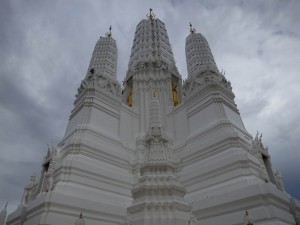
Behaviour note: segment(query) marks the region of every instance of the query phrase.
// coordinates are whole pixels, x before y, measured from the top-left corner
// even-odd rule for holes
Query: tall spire
[[[173,75],[179,75],[176,67],[174,58],[165,25],[162,21],[156,18],[154,13],[150,7],[150,11],[147,15],[147,19],[143,19],[137,26],[134,39],[130,57],[129,66],[129,71],[133,71],[152,68],[158,68],[170,70],[174,70]]]
[[[217,84],[224,88],[229,97],[233,100],[234,99],[234,95],[232,91],[231,83],[227,80],[222,72],[220,73],[215,62],[212,52],[206,39],[201,33],[197,33],[195,29],[190,22],[189,27],[190,33],[186,39],[185,52],[186,50],[186,60],[188,72],[188,79],[184,83],[182,87],[183,91],[183,96],[189,96],[193,91],[199,90],[208,85]]]
[[[205,37],[201,34],[196,32],[195,27],[194,29],[191,23],[190,24],[190,33],[188,37],[186,39],[186,46],[185,46],[188,75],[189,77],[196,76],[206,71],[210,71],[219,74],[219,71],[216,64],[210,48],[208,43]]]
[[[116,42],[112,37],[112,33],[111,31],[112,27],[110,25],[109,30],[105,35],[107,36],[103,37],[100,37],[100,38],[96,44],[91,58],[90,64],[88,68],[88,72],[87,76],[101,75],[108,78],[116,80],[117,66],[117,58],[118,52]]]

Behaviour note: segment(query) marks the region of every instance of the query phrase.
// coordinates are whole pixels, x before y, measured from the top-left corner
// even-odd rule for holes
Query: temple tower
[[[178,131],[179,127],[185,131],[179,134],[184,139],[185,146],[181,149],[183,165],[181,176],[181,182],[187,189],[186,200],[193,204],[193,212],[202,225],[220,224],[238,224],[247,208],[254,218],[255,224],[293,224],[293,216],[277,205],[284,204],[287,209],[290,204],[289,197],[282,190],[279,179],[275,178],[267,148],[263,146],[261,138],[256,137],[254,141],[245,128],[234,100],[235,97],[230,83],[218,69],[206,38],[190,25],[190,33],[186,39],[186,54],[188,73],[188,77],[183,86],[183,95],[182,110],[180,106],[174,113],[175,118],[185,110],[187,120],[184,127],[183,122],[174,129]],[[262,204],[259,199],[265,199]],[[175,132],[175,139],[179,138]]]

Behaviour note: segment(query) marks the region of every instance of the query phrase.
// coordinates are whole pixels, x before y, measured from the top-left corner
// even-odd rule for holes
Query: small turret
[[[195,29],[190,22],[190,33],[188,37],[186,39],[186,44],[185,48],[186,54],[186,60],[187,64],[188,74],[189,77],[196,76],[204,72],[209,71],[219,74],[219,71],[216,64],[212,53],[208,43],[206,39],[201,33],[197,33]]]
[[[95,46],[90,63],[87,76],[101,75],[108,78],[116,80],[117,68],[117,58],[118,52],[116,42],[112,37],[112,28],[110,25],[109,30],[105,35],[107,35],[106,36],[99,39]]]
[[[88,69],[87,73],[84,80],[83,79],[79,88],[78,87],[78,92],[76,96],[80,98],[85,91],[84,90],[97,88],[97,90],[101,90],[118,97],[122,96],[121,95],[121,88],[119,83],[117,80],[117,58],[118,52],[116,42],[112,37],[112,28],[110,25],[108,33],[107,31],[104,37],[100,37],[95,46]]]

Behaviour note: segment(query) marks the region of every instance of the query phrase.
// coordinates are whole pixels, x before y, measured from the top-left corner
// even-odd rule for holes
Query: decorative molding
[[[91,74],[91,75],[86,78],[86,79],[82,81],[80,87],[78,88],[78,92],[76,96],[77,97],[79,97],[82,92],[87,89],[92,89],[90,90],[97,89],[102,90],[115,96],[120,97],[121,97],[121,87],[119,83],[115,80],[109,78],[99,74]]]
[[[183,89],[183,94],[184,98],[190,95],[195,91],[203,88],[207,86],[216,85],[217,85],[228,91],[234,96],[233,92],[232,94],[232,89],[230,81],[227,81],[227,80],[224,75],[212,73],[211,71],[206,71],[204,72],[198,76],[192,77],[184,81],[182,89]]]

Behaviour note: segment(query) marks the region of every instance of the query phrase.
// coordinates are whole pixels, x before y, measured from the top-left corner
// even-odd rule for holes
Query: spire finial
[[[153,11],[151,7],[149,10],[149,12],[146,16],[147,18],[151,20],[155,19],[155,13],[154,15]]]
[[[7,202],[5,206],[5,210],[7,208],[8,202]]]
[[[75,225],[85,225],[85,221],[82,214],[82,210],[79,216],[79,218],[77,218],[76,222],[75,220]]]
[[[245,212],[245,225],[254,225],[253,220],[251,216],[251,214],[250,216],[247,210]]]
[[[193,27],[191,22],[189,23],[190,27],[190,32],[191,34],[195,34],[196,33],[196,29],[194,28]]]
[[[111,37],[112,35],[112,31],[111,33],[112,27],[110,24],[109,30],[106,34],[105,33],[106,37]]]

